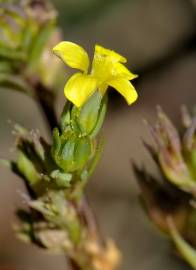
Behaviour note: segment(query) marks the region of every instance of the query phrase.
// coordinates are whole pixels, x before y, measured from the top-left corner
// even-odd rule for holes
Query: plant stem
[[[46,120],[51,133],[54,127],[58,127],[58,122],[55,111],[55,97],[53,93],[50,89],[48,89],[40,82],[36,82],[36,85],[35,83],[33,84],[35,91],[34,95],[39,105]],[[85,197],[80,201],[80,206],[76,206],[76,207],[80,208],[79,211],[86,224],[91,235],[94,239],[100,240],[100,243],[104,243],[102,237],[97,237],[100,236],[100,235],[95,217],[93,212],[91,208],[88,203],[87,199]],[[81,269],[73,258],[68,258],[69,263],[72,270],[81,270]]]

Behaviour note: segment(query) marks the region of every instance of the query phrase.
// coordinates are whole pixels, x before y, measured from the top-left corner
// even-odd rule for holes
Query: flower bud
[[[87,136],[83,136],[77,137],[74,133],[70,131],[60,134],[58,129],[56,128],[55,127],[53,134],[52,155],[56,163],[63,171],[71,173],[82,169],[91,157],[92,153],[92,142],[91,142],[89,137]]]

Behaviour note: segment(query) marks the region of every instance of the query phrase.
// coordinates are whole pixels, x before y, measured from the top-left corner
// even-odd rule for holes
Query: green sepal
[[[107,109],[107,95],[104,96],[106,97],[104,97],[100,108],[99,117],[98,116],[97,122],[94,128],[90,134],[89,133],[90,138],[95,138],[100,130],[103,124],[105,117]]]
[[[78,138],[76,141],[76,146],[74,156],[75,165],[77,169],[80,169],[84,167],[87,162],[90,158],[92,153],[92,148],[90,139],[87,137],[81,137],[83,138]]]
[[[101,95],[97,90],[85,104],[81,109],[77,120],[81,129],[84,134],[90,134],[93,130],[95,128],[96,124],[97,123],[101,105],[102,97]]]
[[[76,143],[76,138],[75,140],[74,136],[69,136],[71,137],[67,139],[64,144],[62,144],[60,152],[58,157],[59,163],[59,165],[63,170],[67,172],[71,172],[74,171],[75,167],[74,166],[74,154]]]

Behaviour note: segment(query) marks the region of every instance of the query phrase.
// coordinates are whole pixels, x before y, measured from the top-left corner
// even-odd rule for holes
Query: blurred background
[[[130,164],[130,160],[134,160],[156,174],[156,168],[142,145],[142,139],[149,140],[149,136],[146,128],[143,123],[143,118],[154,122],[156,105],[160,104],[176,123],[180,123],[180,105],[187,104],[191,109],[195,105],[196,65],[196,0],[71,0],[57,0],[53,2],[59,12],[59,23],[63,30],[64,39],[79,43],[89,51],[93,51],[94,44],[98,43],[107,48],[113,49],[127,57],[129,68],[140,76],[135,82],[140,98],[132,107],[128,107],[122,97],[111,90],[111,96],[107,118],[103,131],[105,139],[105,149],[101,160],[89,186],[88,192],[90,201],[99,221],[101,229],[104,235],[114,238],[124,255],[122,270],[137,269],[135,270],[190,269],[173,255],[166,238],[158,233],[148,220],[139,204],[138,197],[138,189]],[[19,269],[35,270],[48,269],[65,269],[66,261],[64,257],[46,254],[35,247],[26,245],[15,239],[11,224],[15,222],[14,210],[23,204],[21,194],[24,188],[20,180],[6,169],[1,167],[0,182],[0,263],[4,266],[0,269],[8,270],[12,265]],[[30,128],[37,128],[47,137],[46,127],[40,114],[39,109],[32,100],[21,94],[0,90],[0,156],[8,158],[14,155],[12,129],[7,120],[17,122]],[[57,111],[60,112],[65,98],[60,93],[57,105]]]

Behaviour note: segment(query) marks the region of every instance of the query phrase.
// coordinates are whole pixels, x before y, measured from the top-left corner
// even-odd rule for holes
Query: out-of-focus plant
[[[56,26],[56,13],[51,5],[46,1],[40,0],[28,1],[8,1],[0,3],[0,10],[2,14],[0,18],[1,32],[2,37],[0,47],[1,86],[10,88],[14,90],[21,90],[31,96],[41,107],[52,132],[52,139],[49,144],[37,131],[31,131],[17,124],[13,127],[16,138],[17,160],[0,160],[3,164],[7,166],[23,180],[28,192],[26,199],[26,209],[18,209],[17,213],[20,223],[14,227],[18,237],[25,242],[34,244],[46,250],[56,253],[66,254],[69,260],[72,269],[91,270],[113,270],[119,268],[120,258],[120,252],[112,241],[102,237],[99,231],[93,214],[85,196],[85,188],[95,168],[100,156],[102,148],[102,142],[98,136],[104,120],[107,108],[107,87],[112,85],[131,105],[137,98],[137,94],[130,81],[136,77],[124,65],[126,59],[115,52],[96,45],[91,70],[89,70],[90,60],[85,50],[77,44],[69,42],[58,42],[56,36],[59,32]],[[56,95],[56,79],[59,79],[60,60],[52,54],[51,46],[55,40],[58,44],[53,49],[54,53],[69,66],[80,70],[67,81],[64,90],[67,99],[59,121],[55,114],[54,102]]]
[[[158,107],[158,122],[153,126],[147,123],[154,142],[154,146],[144,143],[158,167],[160,172],[160,179],[155,178],[143,169],[139,169],[136,165],[133,166],[141,192],[140,198],[145,209],[151,221],[163,232],[168,236],[175,245],[178,253],[185,261],[191,265],[193,269],[196,269],[196,206],[195,202],[196,198],[196,136],[195,132],[196,128],[196,118],[195,114],[191,115],[185,107],[182,108],[182,119],[183,127],[178,131],[160,107]]]
[[[62,78],[60,70],[62,70],[62,64],[52,56],[51,49],[61,38],[60,30],[57,28],[56,21],[57,14],[55,10],[48,1],[40,0],[16,0],[10,1],[4,0],[0,2],[0,84],[0,88],[8,88],[12,90],[17,90],[25,93],[37,100],[41,105],[42,110],[44,110],[45,116],[50,119],[50,125],[55,126],[56,118],[55,113],[52,108],[55,102],[56,90],[62,83]]]
[[[15,89],[14,84],[17,88],[16,76],[20,81],[24,80],[24,85],[29,82],[30,78],[35,77],[35,79],[40,80],[44,85],[51,86],[55,83],[56,78],[55,76],[60,63],[51,57],[51,48],[58,40],[59,31],[56,26],[56,12],[48,2],[39,0],[35,1],[29,0],[18,0],[16,1],[1,1],[0,6],[0,14],[1,12],[0,21],[1,28],[0,35],[0,59],[1,57],[0,69],[2,78],[1,85],[3,84],[3,78],[2,74],[15,76],[14,78],[10,77],[6,78],[8,82],[13,83],[13,89]],[[51,63],[53,66],[53,72],[48,67]],[[22,88],[22,82],[21,85],[21,90],[27,91],[30,89]],[[20,88],[20,83],[17,87]]]

